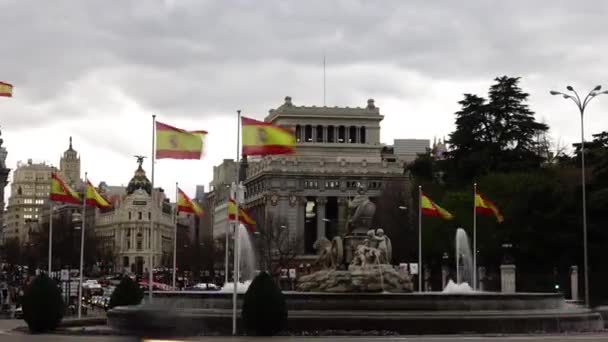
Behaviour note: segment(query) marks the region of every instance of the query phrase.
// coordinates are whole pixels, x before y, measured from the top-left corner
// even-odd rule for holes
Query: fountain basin
[[[561,295],[544,293],[518,293],[514,294],[490,293],[456,294],[432,293],[317,293],[285,292],[289,312],[288,327],[289,332],[333,330],[388,330],[403,334],[496,333],[562,332],[579,331],[598,331],[604,327],[600,314],[583,308],[567,305]],[[220,333],[229,334],[231,330],[232,306],[230,293],[175,292],[156,293],[152,304],[145,303],[138,306],[116,308],[108,312],[108,322],[114,329],[139,334],[157,331],[170,335],[189,335],[209,333]],[[243,295],[239,295],[239,316]]]

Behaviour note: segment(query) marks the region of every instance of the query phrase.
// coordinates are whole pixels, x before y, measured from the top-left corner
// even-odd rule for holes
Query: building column
[[[297,239],[302,242],[298,246],[298,254],[302,254],[305,252],[306,248],[305,244],[306,240],[305,235],[305,218],[306,196],[299,196],[297,199],[296,228],[296,235]]]
[[[312,143],[316,143],[316,125],[311,125],[311,131]]]
[[[348,201],[346,197],[338,197],[337,201],[338,203],[338,218],[337,235],[342,236],[346,234],[347,233],[347,229],[346,227],[348,211],[347,204],[348,206]]]
[[[326,213],[326,209],[327,197],[316,197],[316,204],[317,214],[316,212],[317,220],[317,240],[322,237],[326,237],[326,222],[324,221]]]
[[[516,266],[512,264],[509,264],[500,266],[501,274],[501,292],[506,293],[516,293]]]
[[[570,277],[571,295],[571,299],[575,301],[579,300],[578,291],[578,266],[574,265],[570,267]]]

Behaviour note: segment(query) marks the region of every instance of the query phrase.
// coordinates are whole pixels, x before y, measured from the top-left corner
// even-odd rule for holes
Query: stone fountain
[[[348,233],[332,240],[320,239],[315,244],[318,254],[317,262],[323,269],[299,279],[296,292],[284,292],[289,313],[288,330],[292,333],[323,331],[389,331],[402,334],[502,333],[597,331],[603,329],[603,322],[599,313],[566,303],[560,293],[502,293],[461,291],[412,293],[411,275],[396,270],[391,264],[392,243],[381,229],[370,229],[375,207],[361,191],[350,204],[352,214],[348,224]],[[138,335],[168,335],[230,334],[232,326],[232,293],[171,291],[154,293],[154,302],[128,307],[118,307],[108,312],[108,321],[111,328]],[[243,295],[239,293],[237,307],[241,308]],[[464,270],[460,281],[469,277]],[[466,255],[461,263],[467,266]],[[242,327],[239,313],[238,327]],[[464,286],[465,282],[453,286]]]

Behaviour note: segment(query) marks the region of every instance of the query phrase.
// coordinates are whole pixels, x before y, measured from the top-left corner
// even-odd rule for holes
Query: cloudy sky
[[[382,141],[390,144],[394,138],[438,138],[452,131],[457,102],[465,92],[485,95],[494,77],[501,75],[522,76],[522,88],[531,94],[529,103],[539,119],[549,124],[553,138],[569,144],[580,139],[579,121],[574,104],[548,94],[549,89],[563,89],[568,83],[583,91],[602,83],[608,88],[606,60],[608,54],[607,1],[405,1],[242,1],[162,0],[137,1],[107,0],[67,1],[0,0],[2,35],[0,42],[0,79],[15,84],[14,98],[0,98],[0,120],[10,168],[29,158],[57,165],[71,135],[82,158],[82,167],[94,183],[104,180],[113,185],[127,184],[135,168],[134,154],[151,155],[151,114],[157,114],[159,120],[188,129],[209,130],[207,158],[201,161],[158,161],[156,169],[157,184],[173,193],[176,180],[191,194],[197,184],[208,184],[212,175],[212,166],[235,155],[235,111],[241,108],[246,115],[262,119],[270,108],[277,108],[289,94],[296,105],[323,105],[323,55],[327,60],[327,106],[364,106],[368,98],[374,98],[385,117],[382,127]],[[608,129],[608,96],[598,98],[590,105],[586,122],[588,134]]]

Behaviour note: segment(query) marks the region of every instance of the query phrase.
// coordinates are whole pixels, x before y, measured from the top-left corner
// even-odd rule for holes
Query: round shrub
[[[130,277],[124,276],[119,284],[112,293],[109,304],[109,309],[113,308],[117,306],[121,306],[136,305],[140,303],[143,297],[143,291],[136,282],[134,282]]]
[[[29,328],[30,332],[35,333],[43,333],[49,331],[55,330],[61,321],[64,310],[64,305],[60,290],[56,283],[46,275],[42,274],[35,278],[26,289],[24,294],[22,307],[23,313],[23,317]]]
[[[287,325],[288,312],[284,295],[274,282],[270,275],[265,272],[260,272],[250,285],[245,295],[242,311],[242,316],[245,329],[248,334],[260,336],[272,336],[285,329]]]

